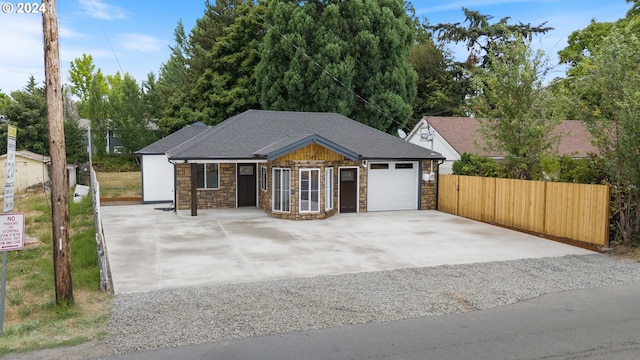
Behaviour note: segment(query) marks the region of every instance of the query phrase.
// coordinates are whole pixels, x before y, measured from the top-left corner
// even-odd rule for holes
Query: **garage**
[[[376,162],[368,163],[367,211],[404,210],[414,210],[418,209],[419,188],[419,166],[417,161]]]

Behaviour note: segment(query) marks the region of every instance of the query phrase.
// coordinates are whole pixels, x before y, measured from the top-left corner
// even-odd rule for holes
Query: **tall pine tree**
[[[275,0],[269,4],[265,18],[270,27],[263,42],[260,62],[256,70],[256,79],[262,108],[277,110],[337,112],[383,131],[390,132],[405,125],[412,113],[412,103],[416,94],[416,73],[408,61],[409,53],[414,41],[414,25],[402,0],[315,0],[297,1]]]

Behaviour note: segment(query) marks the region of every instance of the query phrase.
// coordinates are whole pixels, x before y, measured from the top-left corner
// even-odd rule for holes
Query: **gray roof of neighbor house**
[[[422,118],[422,121],[426,121],[460,154],[467,152],[489,157],[501,157],[504,155],[494,151],[485,151],[486,143],[480,132],[480,122],[478,118],[462,117],[434,117],[430,116]],[[598,149],[590,143],[591,137],[588,130],[580,120],[564,120],[553,130],[552,134],[561,136],[556,149],[559,155],[565,155],[575,157],[586,157],[588,153],[597,153]],[[409,135],[411,136],[418,131],[421,126],[419,122]]]
[[[165,154],[168,150],[192,139],[202,132],[209,128],[209,127],[201,122],[197,122],[187,126],[155,142],[136,152],[137,155],[156,155]]]
[[[272,159],[312,143],[317,143],[352,159],[445,159],[441,154],[404,141],[392,135],[385,133],[336,113],[302,112],[249,110],[223,121],[217,126],[208,128],[197,136],[167,151],[168,158],[178,160],[188,160],[261,159]]]

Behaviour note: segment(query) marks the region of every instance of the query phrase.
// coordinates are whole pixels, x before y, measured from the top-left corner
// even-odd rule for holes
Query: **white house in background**
[[[404,140],[412,143],[438,152],[446,158],[445,162],[439,167],[439,174],[451,174],[453,162],[459,160],[464,152],[499,159],[503,158],[503,154],[483,150],[486,144],[479,130],[480,124],[477,118],[461,117],[422,117]],[[597,148],[591,144],[589,132],[579,120],[564,120],[552,133],[562,135],[557,150],[559,155],[566,155],[576,158],[584,158],[590,153],[597,153]]]
[[[169,160],[166,154],[168,150],[178,146],[189,140],[194,138],[209,127],[201,122],[197,122],[181,129],[151,144],[135,153],[140,156],[141,161],[142,187],[142,199],[143,203],[159,203],[174,202],[175,167]]]

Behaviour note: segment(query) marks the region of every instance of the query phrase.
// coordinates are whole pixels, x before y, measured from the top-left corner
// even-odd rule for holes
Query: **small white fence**
[[[100,273],[100,287],[102,291],[113,293],[113,286],[106,245],[102,225],[100,199],[100,186],[97,180],[96,173],[92,167],[90,170],[90,175],[92,194],[92,198],[94,214],[95,232],[98,255],[98,261]]]

